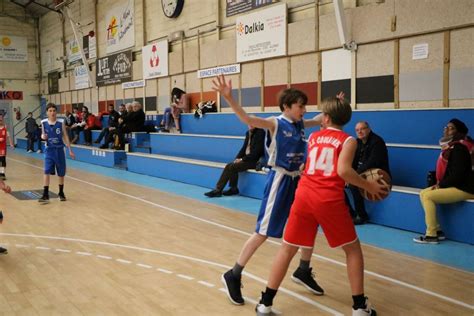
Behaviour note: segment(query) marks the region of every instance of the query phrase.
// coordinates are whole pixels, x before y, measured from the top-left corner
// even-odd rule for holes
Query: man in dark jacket
[[[369,124],[365,121],[357,122],[355,129],[357,136],[357,148],[355,153],[352,167],[359,174],[373,168],[378,168],[383,170],[390,174],[388,154],[386,145],[383,139],[375,133],[371,131]],[[346,195],[346,200],[349,206],[350,212],[355,224],[357,225],[366,223],[369,219],[369,217],[365,209],[364,200],[358,188],[353,186],[349,186],[349,189],[352,194],[354,201],[354,210],[351,206]]]
[[[106,140],[110,132],[114,130],[118,127],[118,123],[120,116],[121,116],[119,112],[115,111],[114,106],[114,104],[109,104],[108,107],[108,116],[109,114],[108,121],[108,126],[104,127],[99,135],[98,139],[93,143],[99,144],[102,140],[104,137]]]
[[[256,128],[249,126],[249,130],[247,131],[244,143],[234,161],[226,165],[218,181],[214,190],[205,193],[206,196],[211,197],[219,197],[223,195],[228,196],[239,194],[239,191],[237,186],[238,182],[238,173],[251,169],[255,169],[258,161],[264,154],[264,149],[265,131],[262,129]],[[224,192],[223,190],[227,183],[228,181],[230,188]]]
[[[27,115],[26,123],[25,124],[25,128],[27,135],[27,152],[31,154],[34,150],[34,142],[37,136],[38,126],[38,125],[36,121],[33,117],[31,112],[30,111]],[[41,142],[39,142],[38,147],[38,152],[41,152]]]

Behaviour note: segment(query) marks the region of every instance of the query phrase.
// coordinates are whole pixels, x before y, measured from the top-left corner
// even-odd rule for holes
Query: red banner
[[[0,100],[23,100],[23,92],[21,91],[6,91],[0,90]]]

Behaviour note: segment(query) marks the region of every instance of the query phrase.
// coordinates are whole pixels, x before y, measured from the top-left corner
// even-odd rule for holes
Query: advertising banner
[[[10,61],[21,62],[28,61],[28,57],[27,38],[25,37],[12,36],[4,35],[0,35],[0,61]]]
[[[112,4],[112,6],[106,14],[106,29],[104,30],[106,35],[106,52],[107,54],[133,47],[135,44],[134,19],[135,21],[134,12],[134,0],[129,0],[127,4],[128,5],[120,6]]]
[[[236,23],[236,54],[238,62],[254,60],[286,55],[287,47],[286,43],[287,21],[287,11],[286,4],[282,4],[273,6],[269,8],[237,18]]]
[[[120,83],[122,82],[131,81],[132,77],[132,50],[127,51],[115,54],[102,58],[96,59],[96,82],[97,86],[101,86]]]
[[[153,44],[148,45],[142,48],[143,77],[145,79],[149,79],[166,76],[168,75],[168,40],[164,40]]]

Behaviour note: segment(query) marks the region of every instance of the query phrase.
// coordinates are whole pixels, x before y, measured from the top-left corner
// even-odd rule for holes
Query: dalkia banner
[[[135,46],[135,39],[134,24],[135,20],[134,13],[134,0],[129,0],[125,6],[119,6],[112,4],[112,6],[106,14],[106,28],[105,33],[107,37],[106,40],[106,52],[107,54]]]
[[[8,91],[0,90],[0,100],[23,100],[23,92],[21,91]]]
[[[168,41],[164,40],[153,44],[148,45],[142,48],[143,77],[145,79],[150,79],[158,77],[167,76],[168,74]]]
[[[260,11],[241,16],[236,19],[236,56],[237,62],[241,62],[286,55],[287,48],[286,44],[287,20],[287,12],[286,3],[275,5]]]
[[[132,50],[127,51],[115,54],[102,58],[96,59],[96,82],[97,86],[101,86],[120,83],[122,82],[131,81],[132,77]]]
[[[10,61],[21,62],[28,61],[27,37],[12,36],[4,35],[0,35],[0,61]]]

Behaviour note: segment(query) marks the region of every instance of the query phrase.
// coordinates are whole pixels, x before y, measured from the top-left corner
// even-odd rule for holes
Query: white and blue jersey
[[[53,123],[48,121],[48,119],[41,120],[41,123],[43,132],[49,137],[46,141],[45,151],[45,155],[44,174],[54,174],[55,170],[60,177],[64,177],[66,170],[66,166],[64,148],[65,145],[63,141],[63,120],[58,120]]]
[[[275,131],[271,136],[268,132],[265,146],[269,164],[272,168],[268,175],[263,198],[257,221],[256,233],[270,237],[281,238],[283,234],[284,229],[294,197],[300,173],[300,168],[304,164],[305,160],[307,144],[305,138],[303,121],[295,122],[281,114],[279,117],[275,118],[276,122]]]

